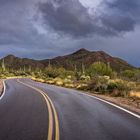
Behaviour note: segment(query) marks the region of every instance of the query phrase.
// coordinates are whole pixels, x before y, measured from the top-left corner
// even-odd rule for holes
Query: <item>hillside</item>
[[[35,68],[39,67],[40,68],[44,68],[44,65],[42,64],[37,60],[30,59],[26,58],[20,58],[13,55],[9,55],[0,60],[0,63],[2,63],[3,59],[6,67],[7,68],[13,69],[17,70],[21,68],[27,68],[32,67],[30,68]]]
[[[19,58],[15,56],[11,55],[6,56],[4,59],[5,64],[7,68],[18,69],[25,67],[26,68],[30,68],[28,67],[35,68],[43,68],[47,67],[50,62],[52,66],[58,67],[63,67],[67,69],[74,70],[74,69],[76,65],[77,69],[81,69],[82,64],[84,64],[87,69],[91,64],[92,64],[99,61],[108,64],[116,71],[124,70],[129,69],[133,69],[134,67],[129,64],[125,61],[119,58],[113,57],[106,53],[102,51],[92,52],[85,49],[81,49],[71,54],[63,56],[61,56],[51,59],[40,60],[36,60],[24,58]],[[1,58],[0,63],[2,63],[3,58],[2,60]]]
[[[110,65],[115,71],[119,71],[128,69],[132,69],[134,68],[133,66],[129,64],[125,61],[119,58],[113,57],[102,51],[92,52],[82,48],[82,49],[79,50],[69,55],[64,56],[60,56],[50,60],[51,64],[55,66],[59,66],[58,67],[62,66],[68,69],[72,69],[72,71],[75,67],[75,66],[79,69],[81,69],[81,65],[84,64],[87,69],[91,64],[92,64],[99,61],[102,62],[107,63],[105,64],[110,64]],[[44,64],[45,65],[47,65],[48,64],[48,60],[44,60],[40,62]]]

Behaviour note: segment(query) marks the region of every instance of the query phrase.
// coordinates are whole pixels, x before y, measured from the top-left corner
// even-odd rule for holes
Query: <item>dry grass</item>
[[[130,97],[135,97],[140,99],[140,92],[132,91],[130,93]]]
[[[6,77],[6,79],[12,79],[21,78],[25,78],[22,76],[13,76],[11,77]]]

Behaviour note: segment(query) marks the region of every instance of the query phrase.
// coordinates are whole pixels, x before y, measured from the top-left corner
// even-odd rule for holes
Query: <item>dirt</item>
[[[0,96],[1,96],[3,89],[3,80],[0,79]]]
[[[91,94],[97,97],[101,98],[105,100],[116,104],[127,109],[136,113],[140,114],[140,99],[134,98],[130,98],[116,97],[112,97],[108,95],[103,95]]]

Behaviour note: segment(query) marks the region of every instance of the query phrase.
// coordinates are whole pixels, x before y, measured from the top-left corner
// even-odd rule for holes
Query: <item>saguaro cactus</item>
[[[3,57],[2,64],[2,70],[5,71],[6,70],[4,58]]]

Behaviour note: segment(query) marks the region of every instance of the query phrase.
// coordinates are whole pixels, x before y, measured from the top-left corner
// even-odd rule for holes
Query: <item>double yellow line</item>
[[[18,79],[17,82],[18,82],[24,85],[33,89],[38,92],[42,95],[46,102],[47,108],[48,106],[49,121],[48,136],[47,140],[53,140],[53,125],[55,121],[55,140],[60,140],[59,124],[57,113],[53,103],[47,94],[41,90],[35,87],[30,85],[23,82]],[[54,116],[54,121],[53,118],[53,114]]]

